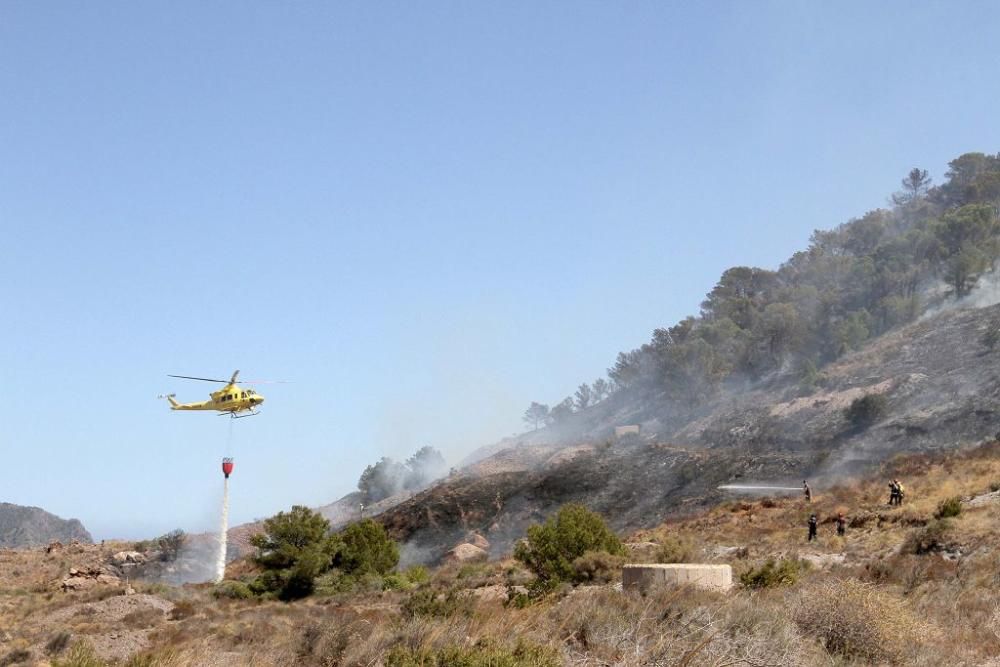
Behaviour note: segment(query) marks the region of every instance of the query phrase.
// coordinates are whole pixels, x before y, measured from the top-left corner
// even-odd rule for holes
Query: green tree
[[[529,527],[526,538],[515,546],[514,557],[535,573],[544,582],[573,581],[576,575],[573,562],[588,552],[604,552],[614,555],[625,555],[625,550],[619,539],[608,527],[601,516],[578,504],[567,504],[543,524]]]
[[[540,426],[545,423],[549,416],[549,405],[532,402],[529,407],[525,412],[522,418],[525,422],[532,425],[534,430],[538,430]]]
[[[603,378],[597,378],[592,384],[595,402],[600,402],[609,396],[611,387],[608,382]]]
[[[440,451],[430,446],[425,446],[416,451],[405,463],[404,487],[409,490],[416,490],[424,487],[434,480],[444,476],[447,470],[447,463]]]
[[[628,388],[634,385],[641,375],[641,354],[639,350],[633,350],[629,353],[621,352],[619,353],[613,366],[607,370],[608,376],[618,388]]]
[[[995,207],[982,204],[971,204],[943,215],[935,228],[936,236],[944,250],[944,275],[957,299],[967,295],[975,285],[980,275],[985,271],[992,268],[1000,252],[1000,230]]]
[[[398,492],[404,487],[408,470],[406,466],[395,461],[388,457],[382,457],[376,464],[367,466],[359,479],[358,488],[362,494],[363,500],[366,504],[377,502]]]
[[[557,405],[553,407],[550,413],[550,418],[553,423],[558,424],[563,423],[569,419],[574,413],[574,402],[571,397],[567,397]]]
[[[590,406],[593,400],[593,392],[591,388],[586,382],[580,385],[575,393],[575,405],[580,411]]]
[[[881,394],[867,394],[854,400],[844,411],[845,418],[855,427],[860,429],[869,427],[883,418],[887,411],[888,403],[886,397]]]
[[[914,167],[901,182],[903,188],[902,192],[897,193],[892,196],[893,202],[898,205],[905,205],[915,201],[926,194],[931,184],[931,178],[926,170]]]
[[[365,519],[350,525],[336,536],[337,553],[334,558],[334,565],[342,569],[345,573],[358,576],[368,574],[384,575],[390,571],[399,563],[399,547],[388,535],[383,525],[371,519]]]
[[[293,506],[289,512],[282,512],[264,521],[264,531],[251,537],[251,544],[258,549],[254,561],[264,569],[264,573],[256,581],[257,588],[264,591],[277,593],[280,599],[289,600],[307,596],[312,592],[315,578],[330,568],[335,545],[328,536],[329,522],[319,514],[303,506]]]
[[[857,350],[871,335],[871,316],[864,310],[850,313],[850,314],[834,326],[834,339],[837,346],[837,355],[839,356],[850,350]]]

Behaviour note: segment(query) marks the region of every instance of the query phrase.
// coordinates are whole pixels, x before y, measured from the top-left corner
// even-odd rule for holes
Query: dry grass
[[[1000,478],[1000,446],[991,446],[938,458],[910,457],[894,460],[879,477],[820,491],[811,505],[796,497],[726,503],[699,515],[637,534],[633,540],[652,542],[643,559],[666,549],[665,557],[729,562],[739,572],[758,567],[769,559],[810,558],[814,564],[797,583],[758,592],[741,589],[726,595],[687,589],[655,591],[647,596],[624,594],[606,585],[564,589],[523,609],[468,594],[471,589],[527,584],[529,575],[513,561],[439,568],[416,591],[358,591],[292,603],[213,598],[211,587],[139,587],[175,604],[169,614],[144,609],[112,622],[86,611],[119,589],[102,587],[83,593],[62,593],[51,586],[73,562],[73,555],[0,551],[0,564],[28,574],[26,586],[0,588],[0,626],[7,634],[0,662],[28,664],[54,658],[62,664],[88,664],[87,639],[130,628],[149,634],[153,647],[129,658],[127,667],[393,665],[565,665],[812,666],[876,664],[977,665],[1000,653],[1000,521],[995,504],[963,505],[960,515],[950,518],[945,549],[906,549],[931,528],[940,502],[955,495],[964,499],[994,491]],[[459,590],[461,613],[404,613],[408,598],[442,599],[448,590]],[[888,507],[887,478],[901,478],[908,493],[903,507]],[[820,540],[807,544],[805,520],[811,511],[820,516]],[[618,564],[593,561],[582,563],[598,582]],[[836,537],[832,520],[840,510],[850,518],[846,539]]]

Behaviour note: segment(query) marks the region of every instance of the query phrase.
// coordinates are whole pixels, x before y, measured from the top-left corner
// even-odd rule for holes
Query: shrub
[[[259,592],[274,593],[282,600],[290,600],[308,596],[313,592],[315,578],[329,569],[336,543],[328,537],[329,522],[318,513],[303,506],[294,506],[289,513],[282,512],[264,521],[264,532],[253,536],[250,543],[258,549],[254,561],[266,571],[256,579],[252,587]]]
[[[881,394],[866,394],[866,395],[853,400],[849,407],[844,410],[844,414],[847,420],[856,428],[866,428],[882,419],[886,413],[888,403],[886,397]]]
[[[416,649],[400,646],[393,647],[387,655],[385,661],[386,667],[520,667],[529,665],[533,667],[558,667],[563,664],[558,653],[553,649],[528,642],[522,639],[512,648],[503,647],[495,642],[487,640],[481,640],[471,647],[453,645],[437,649],[420,648]]]
[[[673,536],[667,536],[657,549],[654,555],[654,559],[656,563],[680,563],[689,562],[694,559],[694,549],[690,542]]]
[[[60,631],[51,637],[45,646],[45,651],[47,655],[52,656],[58,655],[65,651],[70,645],[70,641],[72,636],[70,632],[64,631]]]
[[[371,519],[366,519],[350,525],[337,536],[339,542],[334,560],[334,564],[348,574],[355,575],[373,574],[384,575],[394,568],[400,559],[398,545],[390,538],[381,524]]]
[[[795,621],[803,632],[820,640],[828,652],[848,659],[859,660],[869,664],[880,663],[903,663],[909,648],[918,646],[929,630],[906,607],[903,602],[872,585],[851,579],[826,582],[803,593],[794,610]]]
[[[189,600],[181,600],[174,605],[168,615],[169,620],[174,621],[183,620],[197,615],[197,609],[194,603]],[[242,584],[246,590],[247,597],[252,597],[252,594],[246,585]]]
[[[798,559],[783,559],[778,562],[770,558],[759,568],[753,568],[741,574],[740,579],[742,585],[748,588],[757,589],[769,588],[778,586],[795,584],[804,572],[810,568],[809,562]]]
[[[248,599],[253,598],[254,594],[249,585],[241,581],[233,580],[226,580],[219,583],[213,588],[212,593],[213,597],[220,599]],[[175,606],[175,611],[180,606],[185,603],[181,602]],[[186,604],[190,605],[193,612],[193,606],[189,601]]]
[[[613,555],[624,556],[625,550],[617,536],[609,529],[601,517],[578,504],[569,504],[564,506],[544,524],[529,527],[526,538],[515,546],[514,557],[535,573],[541,581],[572,581],[575,577],[573,561],[588,552],[605,552]]]
[[[104,667],[105,662],[99,659],[91,645],[85,642],[79,641],[73,645],[64,658],[52,661],[52,667]]]
[[[911,532],[901,547],[901,552],[921,555],[942,550],[946,546],[951,530],[951,526],[947,519],[938,519],[929,523],[925,526]]]
[[[456,615],[472,613],[472,601],[469,596],[455,589],[450,589],[445,594],[431,588],[424,588],[411,593],[401,605],[401,609],[406,617],[422,617],[449,618]]]
[[[430,574],[427,568],[421,565],[415,565],[406,570],[404,574],[407,580],[414,585],[420,585],[426,583],[430,580]]]
[[[24,649],[14,649],[3,656],[0,660],[0,667],[7,667],[13,665],[26,663],[32,659],[32,655],[31,651]]]
[[[121,622],[128,628],[135,629],[143,629],[151,627],[157,624],[163,619],[165,615],[163,611],[154,607],[147,607],[130,612],[123,617]]]
[[[614,555],[600,551],[595,552],[591,551],[584,554],[573,561],[574,580],[580,582],[607,583],[616,579],[625,561],[624,557]]]
[[[415,586],[408,580],[404,574],[396,572],[393,572],[386,575],[382,578],[382,586],[383,590],[407,590]]]
[[[172,562],[176,560],[182,550],[186,537],[184,531],[180,529],[176,529],[168,533],[157,538],[155,542],[160,554],[160,560],[167,562]]]
[[[935,519],[942,519],[960,516],[962,509],[961,498],[957,496],[941,501],[938,505],[934,515]]]

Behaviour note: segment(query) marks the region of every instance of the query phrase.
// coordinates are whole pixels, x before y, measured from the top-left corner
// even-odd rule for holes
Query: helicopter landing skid
[[[261,413],[257,411],[251,411],[249,414],[239,415],[234,412],[230,412],[229,415],[232,419],[238,419],[250,417],[257,416]],[[224,416],[223,414],[218,416]]]

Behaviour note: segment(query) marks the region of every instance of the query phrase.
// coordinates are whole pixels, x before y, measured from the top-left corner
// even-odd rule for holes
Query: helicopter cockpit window
[[[241,399],[244,398],[246,398],[246,392],[241,392]]]

